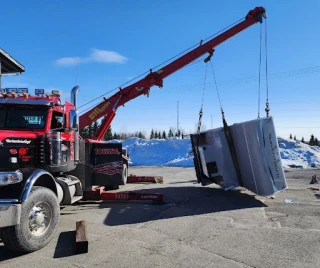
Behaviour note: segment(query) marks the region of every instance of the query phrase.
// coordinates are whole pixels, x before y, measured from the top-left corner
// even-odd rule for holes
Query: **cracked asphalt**
[[[308,189],[312,174],[320,176],[320,170],[290,170],[286,173],[289,189],[276,195],[274,199],[256,196],[249,191],[233,192],[226,192],[214,185],[204,187],[197,184],[193,168],[160,167],[130,167],[128,172],[137,175],[164,176],[164,184],[131,184],[121,187],[120,191],[141,191],[149,193],[164,193],[166,202],[160,205],[149,202],[81,202],[75,206],[64,207],[61,211],[61,219],[58,233],[46,248],[32,254],[20,255],[9,251],[0,243],[0,268],[15,267],[102,267],[207,267],[309,267],[320,267],[320,200],[315,197],[316,192]],[[75,222],[82,219],[87,222],[89,242],[89,253],[85,254],[75,255]],[[288,198],[294,198],[296,203],[284,203]]]

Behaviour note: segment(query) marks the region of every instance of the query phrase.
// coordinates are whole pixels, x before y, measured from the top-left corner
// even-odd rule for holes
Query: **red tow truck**
[[[206,63],[211,59],[215,47],[244,30],[257,23],[261,22],[266,15],[264,7],[257,7],[247,13],[244,20],[215,37],[205,43],[201,41],[199,45],[185,54],[158,70],[152,71],[144,78],[120,90],[79,117],[77,107],[77,95],[80,87],[76,86],[71,90],[71,100],[62,104],[60,91],[46,92],[42,89],[35,89],[34,95],[26,88],[1,88],[0,98],[0,238],[4,245],[11,249],[24,252],[30,252],[38,250],[44,247],[51,241],[58,227],[60,216],[60,205],[70,205],[82,199],[85,193],[92,191],[93,186],[102,186],[112,188],[126,184],[128,173],[128,157],[121,144],[108,143],[102,140],[114,117],[118,108],[127,102],[141,95],[148,95],[152,86],[162,87],[165,78],[207,53]],[[0,51],[1,73],[18,72],[23,72],[24,68],[4,51]],[[79,134],[80,130],[103,117],[95,137],[91,139],[82,139]],[[20,71],[13,67],[20,65]]]

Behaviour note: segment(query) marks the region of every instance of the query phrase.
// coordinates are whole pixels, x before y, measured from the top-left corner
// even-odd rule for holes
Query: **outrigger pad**
[[[276,134],[272,116],[232,125],[229,128],[233,142],[236,156],[236,160],[240,170],[241,178],[237,176],[235,166],[225,134],[224,128],[218,128],[191,135],[192,147],[193,147],[195,168],[198,180],[203,186],[214,182],[224,188],[241,186],[261,196],[268,196],[280,191],[287,189],[287,184],[281,158]]]

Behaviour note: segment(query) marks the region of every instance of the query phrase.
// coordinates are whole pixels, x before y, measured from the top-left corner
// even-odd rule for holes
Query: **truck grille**
[[[35,153],[36,163],[41,164],[39,165],[45,164],[46,155],[45,146],[45,138],[43,137],[36,139],[36,148]]]

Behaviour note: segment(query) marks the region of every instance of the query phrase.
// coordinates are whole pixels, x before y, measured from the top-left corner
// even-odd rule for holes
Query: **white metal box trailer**
[[[204,185],[215,183],[225,188],[230,187],[243,187],[261,196],[268,196],[288,188],[282,163],[274,124],[272,116],[232,125],[226,127],[217,128],[191,135],[191,139],[194,156],[194,161],[198,182]]]

